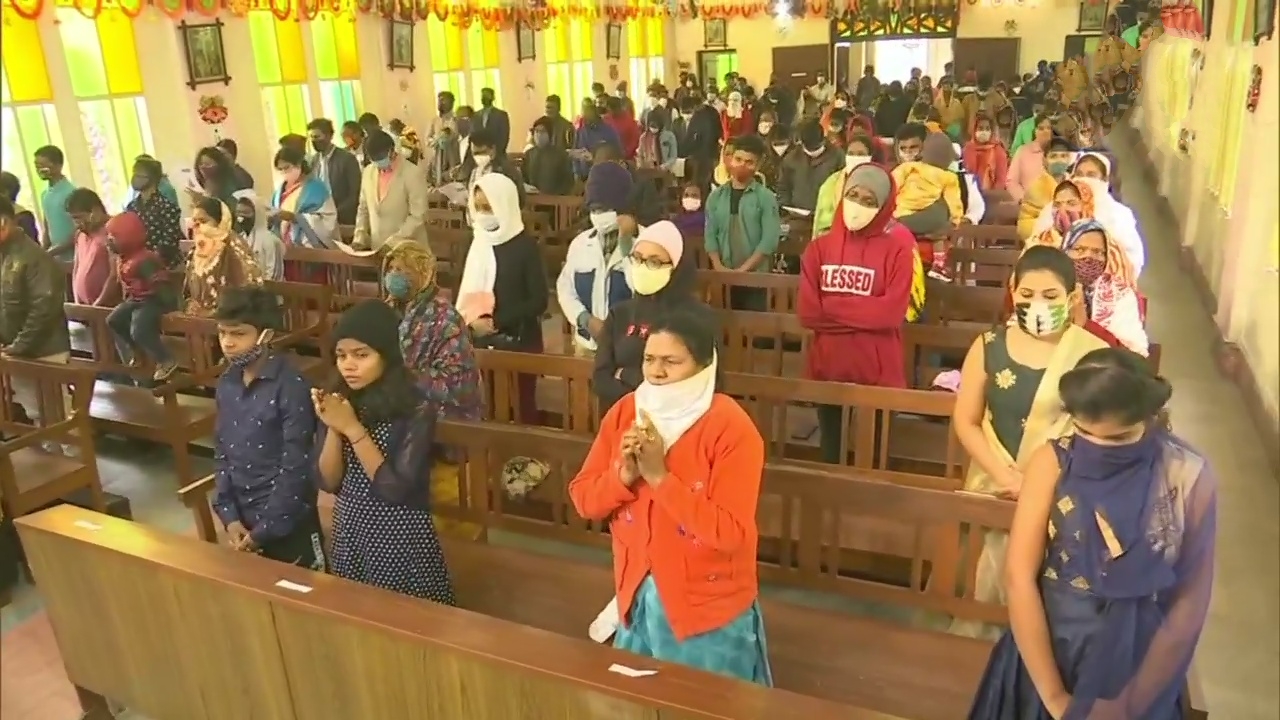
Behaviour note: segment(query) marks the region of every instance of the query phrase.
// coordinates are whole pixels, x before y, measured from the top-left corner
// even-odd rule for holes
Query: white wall
[[[989,7],[982,4],[971,5],[966,1],[962,3],[957,38],[964,39],[1020,37],[1019,71],[1023,73],[1035,71],[1038,60],[1044,59],[1052,61],[1061,60],[1066,35],[1077,34],[1079,11],[1078,2],[1062,0],[1044,0],[1038,6],[1018,5],[1012,0],[1006,0],[998,7]],[[1017,23],[1017,31],[1011,36],[1003,27],[1009,19]]]

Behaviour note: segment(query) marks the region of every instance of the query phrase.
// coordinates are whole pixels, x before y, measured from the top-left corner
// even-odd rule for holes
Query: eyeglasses
[[[642,265],[651,270],[659,270],[667,267],[671,267],[673,263],[656,258],[650,257],[648,258],[634,254],[628,256],[631,263],[638,266]]]

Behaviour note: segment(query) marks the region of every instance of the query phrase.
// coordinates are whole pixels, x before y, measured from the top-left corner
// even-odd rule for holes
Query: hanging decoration
[[[1247,95],[1246,108],[1250,113],[1256,112],[1259,102],[1262,83],[1263,71],[1260,65],[1254,64],[1251,70],[1251,80]]]
[[[492,7],[482,0],[5,0],[18,17],[34,21],[48,8],[71,8],[92,19],[105,7],[117,8],[133,19],[150,6],[177,22],[190,15],[210,18],[223,14],[240,17],[253,10],[268,10],[281,20],[310,20],[325,12],[344,15],[356,13],[406,21],[422,21],[432,17],[464,28],[478,22],[486,30],[513,29],[519,21],[540,29],[559,19],[622,23],[657,17],[678,17],[682,19],[748,19],[776,14],[777,3],[773,0],[524,0],[516,7]],[[955,0],[793,0],[789,4],[789,16],[830,19],[863,12],[864,6],[899,9],[924,7],[955,8]]]
[[[201,121],[213,128],[215,142],[221,140],[220,126],[225,122],[229,114],[222,97],[217,95],[204,95],[199,98],[197,114]]]
[[[872,39],[929,38],[947,38],[955,36],[962,3],[957,0],[854,0],[847,4],[838,0],[827,4],[833,20],[832,42],[839,42]]]

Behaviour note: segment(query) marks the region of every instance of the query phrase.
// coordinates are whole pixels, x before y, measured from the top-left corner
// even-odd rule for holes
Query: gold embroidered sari
[[[1026,418],[1016,457],[1011,456],[997,436],[992,421],[991,408],[989,403],[982,424],[983,435],[1001,462],[1024,469],[1032,454],[1047,442],[1068,433],[1071,418],[1063,410],[1057,386],[1063,374],[1074,368],[1082,357],[1093,350],[1107,347],[1106,343],[1084,329],[1073,325],[1065,331],[1041,377]],[[1008,532],[988,530],[977,565],[974,583],[975,599],[982,602],[996,602],[1007,604],[1002,578],[1008,543]],[[970,462],[964,485],[965,491],[993,494],[998,490],[993,477],[976,462]],[[974,621],[953,621],[950,632],[973,637],[980,637],[997,634],[997,629]],[[989,343],[995,339],[995,330],[984,336]]]

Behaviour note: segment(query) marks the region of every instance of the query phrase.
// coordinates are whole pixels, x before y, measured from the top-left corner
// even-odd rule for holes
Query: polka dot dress
[[[334,506],[331,564],[333,574],[351,580],[452,606],[455,602],[444,555],[429,510],[387,503],[373,493],[372,484],[350,443],[343,440],[343,455],[346,471]],[[391,422],[380,422],[367,429],[371,438],[386,457],[392,430]]]

